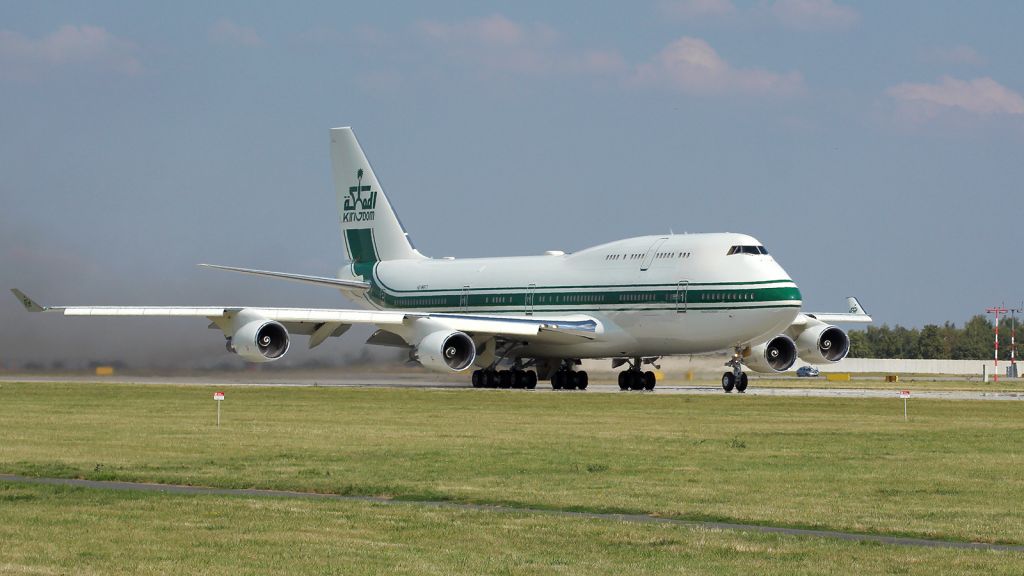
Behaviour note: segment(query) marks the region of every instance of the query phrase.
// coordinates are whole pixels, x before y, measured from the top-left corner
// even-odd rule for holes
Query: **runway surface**
[[[459,510],[527,514],[540,514],[583,519],[641,523],[657,523],[683,526],[697,529],[724,530],[834,539],[856,542],[867,542],[903,546],[1019,552],[1024,552],[1024,546],[887,536],[848,532],[707,521],[696,521],[666,518],[637,514],[614,514],[551,510],[475,504],[463,504],[444,501],[417,500],[396,500],[367,496],[347,496],[328,494],[273,490],[212,488],[194,486],[72,479],[27,477],[15,475],[0,474],[0,481],[14,483],[70,486],[82,488],[123,491],[138,491],[170,494],[312,499],[371,503],[391,505],[408,505]]]
[[[298,376],[267,374],[252,375],[242,374],[173,377],[151,376],[119,376],[103,378],[92,376],[2,376],[0,382],[50,382],[54,383],[77,382],[210,386],[339,387],[449,389],[472,389],[467,382],[439,375],[421,374],[384,375],[360,373],[320,376]],[[744,395],[752,396],[810,397],[825,398],[898,398],[898,391],[886,389],[814,387],[797,388],[783,387],[760,387],[753,380]],[[723,389],[716,385],[659,384],[654,391],[622,391],[612,382],[593,381],[586,391],[554,390],[546,383],[540,383],[535,390],[513,390],[517,393],[546,394],[583,394],[600,393],[669,395],[674,394],[705,395],[724,395]],[[1024,392],[1015,391],[943,390],[919,390],[908,384],[912,391],[912,399],[1019,401],[1024,400]],[[492,390],[479,390],[481,394]]]

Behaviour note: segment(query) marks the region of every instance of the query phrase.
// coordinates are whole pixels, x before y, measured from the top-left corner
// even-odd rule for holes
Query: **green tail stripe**
[[[372,233],[372,229],[367,228],[365,229],[349,229],[345,231],[346,242],[349,252],[350,261],[357,264],[373,263],[379,260],[377,256]]]

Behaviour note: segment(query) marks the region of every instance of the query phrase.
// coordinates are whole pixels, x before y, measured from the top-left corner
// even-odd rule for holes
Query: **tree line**
[[[869,326],[866,330],[849,332],[851,346],[849,356],[863,358],[926,359],[993,359],[994,323],[984,315],[975,315],[959,329],[954,323],[948,322],[941,326],[930,324],[920,328],[906,328],[898,325],[891,329],[887,324],[880,327]],[[1000,318],[1000,360],[1008,360],[1010,355],[1011,319]],[[1017,331],[1022,332],[1020,322],[1017,322]]]

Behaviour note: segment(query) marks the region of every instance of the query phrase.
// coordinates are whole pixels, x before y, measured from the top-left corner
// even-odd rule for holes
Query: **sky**
[[[0,278],[47,304],[165,304],[349,306],[332,290],[196,268],[204,262],[332,276],[344,263],[328,159],[329,127],[351,124],[416,246],[429,256],[498,256],[574,250],[623,237],[665,233],[741,231],[759,238],[800,286],[807,311],[843,311],[847,295],[856,295],[879,324],[961,323],[992,305],[1024,301],[1024,267],[1020,266],[1024,132],[1024,57],[1019,34],[1024,2],[852,2],[825,0],[658,0],[651,2],[291,2],[0,2]],[[107,357],[168,366],[224,362],[223,337],[196,320],[83,320],[26,314],[12,296],[0,301],[0,363]],[[296,338],[293,362],[355,354],[365,334],[355,331],[310,353]]]

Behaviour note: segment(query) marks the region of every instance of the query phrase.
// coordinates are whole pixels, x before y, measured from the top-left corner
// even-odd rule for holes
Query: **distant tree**
[[[977,315],[969,320],[960,332],[952,350],[952,358],[957,359],[985,359],[993,356],[993,346],[994,326],[985,316]]]
[[[946,345],[942,328],[934,324],[930,324],[923,327],[918,338],[918,357],[925,359],[942,359],[949,358],[950,349]]]
[[[849,357],[858,358],[874,358],[879,357],[874,354],[873,348],[867,336],[866,331],[862,331],[858,330],[849,332],[850,344]]]

